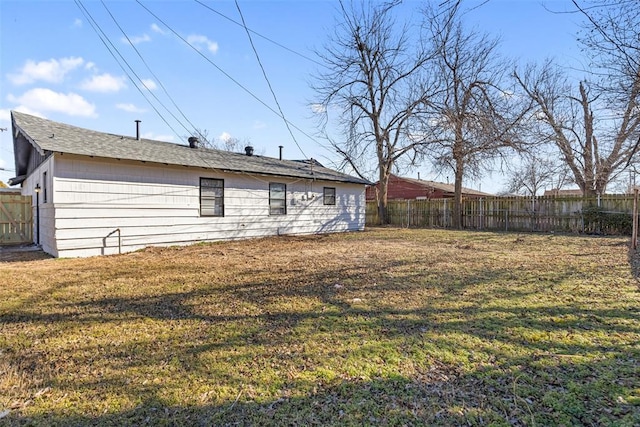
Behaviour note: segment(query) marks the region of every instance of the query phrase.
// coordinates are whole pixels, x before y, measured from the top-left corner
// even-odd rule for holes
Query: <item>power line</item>
[[[165,94],[169,99],[173,105],[178,111],[186,121],[192,127],[194,131],[199,132],[193,124],[186,116],[168,92],[162,82],[152,70],[139,51],[132,42],[128,36],[122,28],[103,0],[101,2],[107,12],[126,39],[134,50],[149,72],[159,84]],[[149,90],[145,84],[141,81],[142,84]]]
[[[139,76],[135,72],[108,37],[90,13],[85,7],[80,0],[74,0],[74,1],[90,24],[104,45],[126,75],[156,113],[174,133],[179,139],[180,136],[148,98],[140,88],[125,68],[109,46],[109,43],[122,60],[141,83],[146,87]],[[190,131],[172,114],[175,120],[188,132]],[[168,110],[154,94],[150,92],[161,105],[171,114]]]
[[[287,129],[296,145],[305,158],[307,157],[295,137],[290,127],[271,84],[268,77],[265,69],[262,63],[259,55],[251,37],[251,33],[246,25],[244,17],[240,7],[238,1],[236,0],[235,3],[241,19],[242,21],[242,25],[246,32],[249,39],[250,44],[256,57],[258,63],[262,71],[262,73],[272,95],[278,109]]]
[[[275,114],[283,119],[292,127],[297,130],[310,139],[318,144],[322,145],[312,137],[293,123],[289,121],[273,108],[261,99],[220,67],[190,43],[163,20],[143,4],[140,0],[136,0],[137,3],[156,19],[172,32],[172,33],[186,44],[206,61],[210,64],[235,84],[257,101]]]
[[[171,126],[163,115],[155,106],[136,83],[131,75],[126,69],[122,62],[124,62],[134,76],[141,82],[144,87],[148,89],[142,80],[116,47],[80,0],[74,0],[76,4],[87,19],[103,44],[129,79],[157,114],[179,139],[181,138],[177,131]],[[279,105],[280,112],[275,110],[259,98],[248,89],[223,70],[179,34],[165,22],[138,0],[138,4],[179,38],[212,65],[251,96],[274,113],[283,119],[296,144],[304,156],[307,157],[295,139],[289,126],[293,127],[311,140],[322,146],[324,145],[313,138],[293,123],[286,119]],[[162,102],[156,95],[149,91],[149,92],[162,107],[188,132],[190,131]],[[118,23],[105,4],[105,8],[132,46],[133,45]],[[194,126],[186,117],[172,99],[175,106],[185,118],[190,125],[197,131]],[[145,64],[149,68],[143,58],[141,58]],[[120,61],[115,53],[122,59]],[[165,93],[171,98],[167,93],[165,87]],[[154,73],[149,69],[152,74]]]
[[[147,101],[158,115],[176,135],[179,139],[180,137],[175,130],[166,120],[162,115],[142,92],[140,88],[136,85],[133,79],[127,72],[122,65],[115,56],[103,38],[100,34],[101,32],[104,37],[118,54],[125,63],[140,82],[146,87],[139,76],[135,72],[126,60],[118,50],[113,44],[108,37],[93,18],[86,8],[81,4],[81,0],[75,0],[76,4],[80,3],[79,7],[82,6],[81,11],[84,9],[83,15],[86,11],[85,17],[90,20],[90,24],[95,25],[94,29],[107,49],[118,63],[125,73]],[[165,105],[151,92],[151,94],[188,133],[189,131],[175,115],[169,111]],[[197,153],[198,157],[206,163],[210,169],[215,171],[222,172],[222,170],[211,165],[211,163],[198,152]],[[267,182],[258,178],[258,177],[246,172],[241,173],[261,182]],[[115,22],[115,19],[108,9],[107,10]],[[192,45],[187,42],[188,45],[197,51]],[[177,35],[171,28],[167,26],[172,32]],[[116,25],[122,30],[116,20]],[[156,18],[166,26],[157,16]],[[96,26],[100,31],[100,33],[96,30]],[[131,43],[127,36],[123,33],[127,39]],[[293,181],[294,182],[298,182],[300,179]]]
[[[324,64],[312,58],[294,50],[285,46],[280,43],[269,38],[255,31],[248,28],[244,25],[244,19],[242,24],[240,23],[205,4],[198,0],[193,0],[197,3],[201,5],[212,12],[237,25],[244,28],[248,32],[252,33],[262,38],[279,47],[318,65],[324,66]]]

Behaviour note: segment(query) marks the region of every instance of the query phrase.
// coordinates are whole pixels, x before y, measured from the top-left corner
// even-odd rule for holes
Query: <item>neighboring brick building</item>
[[[543,195],[546,196],[554,196],[559,197],[572,196],[580,197],[584,196],[582,190],[578,189],[559,189],[555,188],[557,189],[545,190],[545,191]]]
[[[427,199],[454,198],[454,185],[450,184],[432,181],[400,177],[392,174],[389,179],[387,200]],[[463,187],[462,191],[464,197],[484,197],[493,196],[492,194],[486,193]],[[376,189],[377,183],[373,186],[367,186],[366,191],[366,200],[376,200]]]

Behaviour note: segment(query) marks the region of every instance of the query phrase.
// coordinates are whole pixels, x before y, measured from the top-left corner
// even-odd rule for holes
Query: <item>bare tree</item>
[[[546,188],[559,189],[571,181],[568,178],[568,172],[563,162],[558,162],[547,156],[531,155],[525,155],[522,162],[515,167],[510,168],[507,174],[507,193],[514,193],[533,197],[539,195],[540,191]]]
[[[540,67],[531,66],[516,75],[518,82],[536,104],[541,128],[555,144],[572,173],[575,182],[586,195],[604,194],[609,183],[616,180],[629,166],[637,162],[640,145],[640,17],[638,0],[622,0],[615,2],[599,0],[585,2],[572,0],[578,12],[586,18],[579,40],[589,61],[588,78],[578,82],[571,82],[562,70],[548,62]]]
[[[540,67],[529,66],[523,73],[515,73],[517,81],[535,103],[538,110],[536,117],[541,125],[539,129],[556,145],[563,159],[571,170],[575,182],[586,195],[604,194],[608,183],[622,173],[639,151],[637,137],[640,125],[640,111],[638,107],[638,94],[640,90],[640,73],[636,83],[628,87],[629,91],[625,100],[614,106],[614,97],[597,85],[591,85],[586,81],[581,81],[574,87],[559,68],[548,62]]]
[[[427,8],[425,12],[426,24],[438,50],[434,65],[434,72],[439,78],[439,93],[429,99],[430,115],[424,123],[424,134],[435,143],[429,148],[437,167],[453,170],[455,191],[453,217],[453,227],[462,228],[462,190],[464,177],[479,177],[484,169],[507,151],[519,147],[523,144],[518,127],[530,108],[531,102],[522,102],[512,89],[507,87],[509,63],[498,55],[498,40],[477,32],[465,30],[458,16],[442,16],[437,9]]]
[[[221,139],[213,144],[213,148],[225,151],[238,152],[244,152],[244,148],[253,144],[247,139],[242,140],[238,138],[232,137]]]
[[[338,125],[342,130],[344,138],[337,140],[327,137],[331,145],[343,159],[343,166],[348,166],[361,177],[367,178],[372,169],[377,170],[378,182],[378,212],[381,221],[387,222],[387,192],[389,177],[393,169],[401,159],[407,158],[409,162],[415,161],[417,153],[416,148],[426,143],[424,139],[411,137],[411,123],[428,97],[426,86],[421,80],[425,65],[429,59],[428,53],[418,42],[412,43],[408,35],[412,34],[408,25],[400,26],[396,24],[393,13],[400,2],[395,1],[390,3],[359,3],[348,9],[341,3],[342,22],[337,26],[335,36],[318,55],[326,65],[326,70],[315,77],[316,83],[314,87],[319,97],[319,103],[322,107],[322,125],[326,135],[327,124],[331,122],[331,115],[336,112]]]
[[[595,75],[594,82],[602,94],[606,108],[615,112],[617,122],[615,128],[619,132],[610,134],[612,139],[619,138],[625,133],[619,131],[631,127],[628,137],[633,144],[633,151],[637,152],[640,145],[640,128],[636,125],[640,112],[640,12],[640,0],[620,0],[613,2],[598,0],[583,2],[572,0],[578,11],[587,18],[579,41],[590,59],[590,66]],[[625,167],[636,160],[633,156],[628,159]],[[625,121],[630,122],[629,127]]]
[[[602,89],[606,89],[608,99],[620,97],[625,104],[628,98],[630,89],[638,83],[638,71],[640,67],[640,0],[620,0],[613,2],[606,0],[595,0],[585,1],[571,0],[575,7],[586,19],[578,39],[590,61],[590,67],[594,74],[594,82]]]

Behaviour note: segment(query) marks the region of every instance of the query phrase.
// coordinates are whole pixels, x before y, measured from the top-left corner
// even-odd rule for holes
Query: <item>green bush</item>
[[[632,215],[627,213],[605,211],[603,208],[596,206],[590,206],[583,209],[584,230],[586,233],[612,235],[630,235],[632,231]]]

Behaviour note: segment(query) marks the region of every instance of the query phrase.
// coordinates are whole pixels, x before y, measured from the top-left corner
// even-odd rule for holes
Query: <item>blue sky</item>
[[[260,154],[277,157],[279,145],[283,145],[285,158],[313,157],[328,165],[337,158],[318,140],[313,110],[314,94],[309,85],[312,75],[318,68],[314,49],[320,49],[334,29],[338,2],[326,0],[238,1],[246,23],[251,30],[255,47],[284,114],[295,125],[292,137],[281,118],[272,111],[277,108],[244,29],[226,18],[241,21],[235,2],[202,0],[206,7],[196,1],[140,0],[156,17],[135,1],[106,1],[106,9],[100,1],[79,0],[116,49],[112,49],[127,71],[122,69],[91,26],[91,21],[74,1],[0,0],[0,127],[9,129],[0,133],[0,169],[0,180],[5,182],[14,175],[14,168],[9,110],[15,109],[64,123],[117,134],[135,135],[135,120],[140,118],[142,137],[183,143],[191,124],[217,138],[232,137],[250,141]],[[462,2],[467,7],[480,4],[465,15],[470,25],[501,37],[501,52],[524,62],[554,57],[562,63],[577,63],[580,59],[575,39],[579,16],[549,12],[567,10],[569,1],[490,0]],[[498,172],[478,182],[465,182],[465,186],[495,193],[503,187],[503,180]],[[426,165],[419,169],[421,178],[445,181]],[[420,1],[407,1],[401,8],[408,14],[420,7]],[[169,125],[154,110],[141,93],[150,99]],[[179,120],[174,119],[154,97],[158,98]],[[125,58],[133,72],[120,60],[119,53]]]

